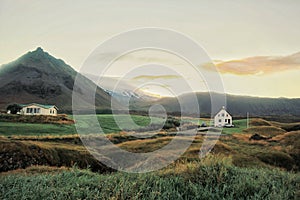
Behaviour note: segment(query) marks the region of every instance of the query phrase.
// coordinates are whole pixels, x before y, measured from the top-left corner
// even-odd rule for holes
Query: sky
[[[14,60],[23,54],[40,46],[52,55],[63,60],[79,71],[84,62],[94,49],[107,39],[122,32],[142,27],[157,27],[175,30],[188,36],[201,45],[216,66],[221,76],[226,93],[256,96],[279,97],[300,97],[299,80],[300,50],[300,0],[234,0],[230,1],[216,0],[205,1],[197,0],[182,1],[178,0],[157,0],[147,1],[143,0],[77,1],[65,1],[1,0],[0,5],[0,64],[4,64]],[[118,68],[125,63],[138,66],[151,64],[155,60],[154,68],[170,65],[172,69],[177,64],[190,70],[187,64],[169,55],[145,52],[134,56],[141,59],[134,59],[131,54],[115,63],[115,70],[110,70],[108,75],[118,77],[124,76]],[[148,74],[140,74],[130,78],[133,85],[148,80],[150,75],[152,82],[159,82],[168,86],[188,80],[197,88],[205,87],[202,79],[194,77],[178,77],[173,74]],[[144,89],[164,95],[164,91],[153,87]],[[154,56],[161,57],[165,55],[164,59],[158,59]],[[172,75],[168,78],[162,77],[162,75]]]

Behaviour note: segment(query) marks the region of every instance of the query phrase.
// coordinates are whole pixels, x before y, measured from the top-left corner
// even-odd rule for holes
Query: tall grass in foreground
[[[231,165],[227,159],[222,159],[220,162],[213,158],[209,158],[200,162],[188,163],[176,163],[165,170],[144,174],[129,174],[120,172],[109,174],[97,174],[93,173],[88,170],[79,170],[75,168],[71,170],[47,174],[17,174],[0,176],[0,199],[299,199],[300,179],[299,175],[277,170],[237,168]]]

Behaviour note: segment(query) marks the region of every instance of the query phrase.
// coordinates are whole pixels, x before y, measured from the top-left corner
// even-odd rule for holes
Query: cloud
[[[141,76],[137,76],[131,79],[136,80],[148,80],[163,79],[177,79],[181,78],[181,76],[175,75],[139,75]]]
[[[298,52],[298,53],[287,56],[260,56],[245,58],[245,59],[226,61],[215,61],[216,64],[215,64],[217,68],[220,73],[227,73],[239,75],[258,75],[269,74],[283,71],[292,70],[299,70],[300,68],[300,52]]]

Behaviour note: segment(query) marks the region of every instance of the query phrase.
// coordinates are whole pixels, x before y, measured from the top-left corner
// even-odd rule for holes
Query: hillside
[[[101,77],[95,75],[89,74],[83,74],[83,75],[91,80],[100,87],[102,88],[116,100],[122,105],[126,106],[128,103],[136,105],[140,102],[149,102],[154,101],[158,99],[157,97],[138,89],[134,86],[128,81],[119,79],[119,78],[105,76]]]
[[[91,99],[86,95],[96,87],[95,100],[95,105],[97,109],[109,109],[110,107],[111,96],[106,92],[91,81],[75,71],[72,67],[68,65],[61,59],[57,59],[49,54],[39,47],[35,51],[29,52],[22,56],[18,59],[8,64],[2,65],[0,69],[0,93],[1,97],[0,102],[0,109],[5,109],[7,105],[14,102],[19,103],[28,103],[35,102],[43,104],[54,104],[58,106],[60,110],[66,111],[70,111],[72,107],[72,96],[74,81],[78,73],[79,87],[76,88],[76,93],[83,109],[92,103]]]
[[[263,98],[257,97],[243,96],[231,95],[227,94],[227,109],[233,116],[238,117],[245,117],[248,111],[252,117],[257,116],[281,116],[296,117],[296,118],[300,117],[300,98],[291,99],[285,98]],[[210,97],[209,93],[204,92],[196,93],[198,99],[200,110],[202,116],[208,116],[210,113],[211,104]],[[180,112],[180,107],[177,98],[167,97],[168,98],[163,98],[155,102],[155,103],[163,105],[168,112],[176,113]],[[185,106],[184,110],[190,112],[194,110],[192,102],[192,98],[191,94],[184,94],[178,97],[183,101]],[[144,103],[134,109],[139,109],[144,110],[148,108],[150,104]]]

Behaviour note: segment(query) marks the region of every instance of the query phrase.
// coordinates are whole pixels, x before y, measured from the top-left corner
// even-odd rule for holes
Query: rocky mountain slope
[[[85,95],[96,89],[95,94],[95,104],[96,108],[101,110],[110,109],[111,101],[111,97],[108,93],[88,79],[75,71],[72,67],[68,65],[61,59],[57,59],[49,54],[39,47],[35,51],[29,52],[12,62],[1,66],[0,69],[0,109],[5,109],[8,104],[16,102],[17,103],[28,103],[35,102],[43,104],[55,104],[62,111],[70,111],[72,108],[72,94],[75,77],[77,76],[79,83],[75,91],[82,109],[89,107],[93,101],[90,96]]]

